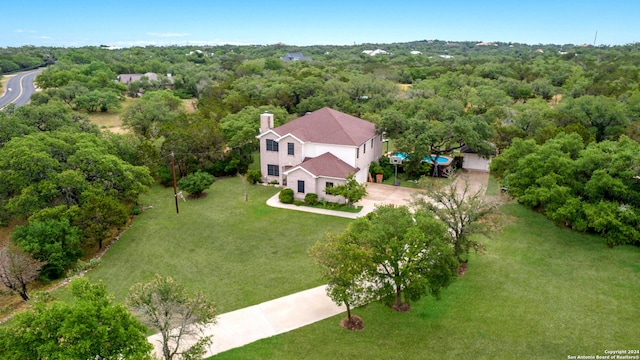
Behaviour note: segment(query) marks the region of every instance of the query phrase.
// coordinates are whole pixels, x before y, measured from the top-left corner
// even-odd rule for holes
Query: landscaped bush
[[[140,215],[142,212],[142,206],[138,204],[134,204],[129,210],[129,214],[135,216]]]
[[[422,176],[432,176],[433,172],[433,164],[432,164],[425,162],[423,162],[421,167],[419,175]],[[442,167],[441,166],[438,170],[442,169]]]
[[[389,158],[385,156],[384,156],[379,159],[379,164],[383,171],[384,179],[387,179],[393,177],[395,169],[394,170],[394,165],[391,164]]]
[[[305,199],[304,200],[305,204],[310,205],[312,206],[317,204],[318,202],[318,195],[314,193],[309,193],[305,195]]]
[[[279,194],[279,198],[280,202],[287,204],[292,204],[294,201],[294,193],[292,189],[287,188],[282,190]]]
[[[257,169],[251,169],[247,171],[246,178],[247,181],[252,184],[260,183],[262,182],[262,178],[261,171]]]
[[[370,173],[373,179],[375,179],[377,174],[383,174],[384,176],[384,168],[378,162],[374,161],[370,163],[369,172]]]
[[[180,189],[188,192],[192,196],[197,198],[201,196],[203,192],[211,186],[215,180],[215,177],[212,175],[203,171],[198,171],[183,178],[178,181],[178,185]]]

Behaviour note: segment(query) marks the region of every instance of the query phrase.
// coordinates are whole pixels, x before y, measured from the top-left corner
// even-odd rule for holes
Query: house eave
[[[277,133],[271,129],[268,130],[256,136],[256,138],[260,139],[262,137],[270,133],[275,135],[275,136],[279,137],[279,138],[275,140],[278,141],[278,139],[281,138],[280,134]]]

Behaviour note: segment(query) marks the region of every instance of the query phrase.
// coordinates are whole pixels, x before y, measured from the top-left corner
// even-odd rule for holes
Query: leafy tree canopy
[[[32,309],[17,313],[9,324],[0,327],[0,351],[5,359],[123,359],[151,359],[150,352],[152,348],[145,335],[145,327],[136,320],[123,305],[115,304],[112,297],[108,295],[103,284],[91,284],[85,277],[71,281],[71,292],[73,296],[73,302],[49,301],[45,298],[36,300]]]

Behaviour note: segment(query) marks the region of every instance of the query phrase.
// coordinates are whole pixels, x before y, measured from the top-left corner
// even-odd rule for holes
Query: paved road
[[[35,88],[33,82],[36,76],[44,70],[42,69],[35,70],[19,73],[10,77],[5,86],[3,97],[0,97],[0,110],[12,102],[18,106],[24,105],[29,102],[31,95],[35,92]]]

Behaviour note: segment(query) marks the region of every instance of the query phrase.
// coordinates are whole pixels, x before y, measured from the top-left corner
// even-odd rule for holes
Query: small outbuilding
[[[491,162],[492,156],[485,158],[481,156],[477,153],[473,151],[466,145],[465,145],[460,148],[460,152],[463,158],[462,161],[462,169],[484,171],[490,171],[489,167]]]

